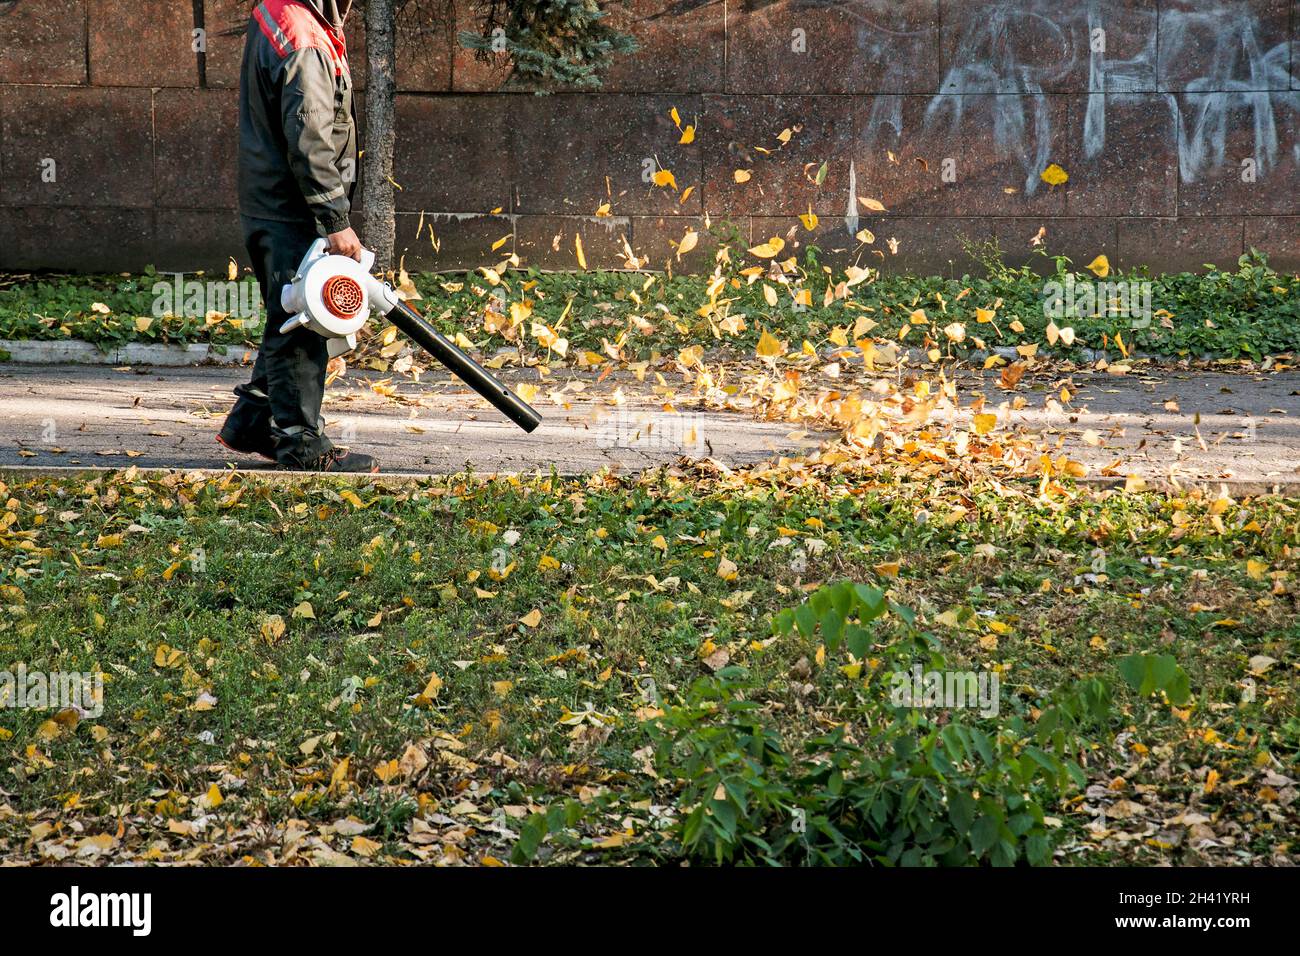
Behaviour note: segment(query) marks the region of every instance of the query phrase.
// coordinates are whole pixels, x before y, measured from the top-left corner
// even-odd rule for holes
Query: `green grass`
[[[334,862],[340,858],[450,862],[507,860],[524,815],[569,798],[611,800],[613,809],[542,846],[540,860],[673,861],[673,847],[653,838],[647,788],[671,805],[671,785],[645,776],[647,686],[667,705],[709,669],[701,658],[722,649],[763,688],[760,702],[792,744],[839,723],[869,741],[859,703],[881,685],[839,650],[819,665],[817,641],[794,634],[771,639],[770,617],[800,601],[806,585],[848,578],[884,586],[937,637],[950,664],[1001,671],[1004,710],[1031,717],[1053,690],[1088,675],[1113,681],[1121,733],[1082,755],[1091,786],[1060,805],[1062,862],[1174,863],[1294,860],[1295,806],[1265,772],[1294,773],[1299,746],[1297,597],[1300,501],[1272,499],[1232,503],[1146,494],[1087,493],[1051,502],[990,486],[948,491],[834,483],[802,490],[771,481],[727,488],[672,480],[445,480],[417,486],[350,485],[322,480],[284,486],[236,476],[227,481],[147,480],[129,473],[91,481],[11,480],[0,543],[0,667],[106,673],[104,715],[61,727],[48,711],[0,710],[0,854],[9,859],[198,859],[208,862]],[[1138,697],[1117,678],[1116,660],[1131,652],[1172,653],[1189,677],[1194,698],[1185,707]],[[1098,807],[1129,800],[1131,813],[1090,831]],[[886,617],[874,635],[880,649],[902,638],[901,621]],[[1203,815],[1202,831],[1166,822],[1185,811]],[[433,700],[422,696],[435,673],[442,682]],[[225,802],[202,808],[214,785]]]
[[[633,362],[696,345],[752,355],[761,333],[767,329],[797,349],[805,339],[820,348],[829,347],[838,328],[851,345],[857,333],[959,357],[970,349],[1033,344],[1068,357],[1084,347],[1114,349],[1117,333],[1129,349],[1174,358],[1250,358],[1300,351],[1300,277],[1276,272],[1257,254],[1243,256],[1237,269],[1149,276],[1143,271],[1111,274],[1109,282],[1151,281],[1153,318],[1149,327],[1133,329],[1128,318],[1115,316],[1056,319],[1057,327],[1074,329],[1073,345],[1048,342],[1043,283],[1071,276],[1096,283],[1096,276],[1062,258],[1041,260],[1049,276],[1004,265],[996,251],[973,249],[970,274],[961,278],[883,275],[848,289],[848,294],[824,305],[827,280],[844,278],[819,264],[815,249],[785,272],[785,283],[741,275],[741,260],[710,305],[707,277],[598,272],[545,274],[533,271],[414,276],[422,310],[447,334],[463,333],[487,355],[507,346],[546,356],[533,331],[533,323],[546,325],[567,342],[570,358],[586,352]],[[236,321],[154,316],[154,275],[117,277],[53,277],[0,284],[0,338],[27,339],[76,338],[106,344],[133,341],[256,343],[258,329]],[[509,334],[484,328],[490,310],[510,318],[512,305],[529,313]],[[955,344],[945,330],[957,322],[965,327],[965,340]],[[796,308],[792,290],[806,288],[812,304]],[[993,311],[993,321],[979,322],[976,309]],[[925,312],[922,322],[912,320],[917,309]],[[148,319],[147,328],[137,327],[137,318]]]

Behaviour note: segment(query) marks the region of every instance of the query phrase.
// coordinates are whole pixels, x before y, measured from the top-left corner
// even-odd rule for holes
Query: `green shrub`
[[[548,833],[568,832],[586,816],[619,800],[669,802],[677,812],[666,833],[647,830],[644,848],[660,858],[685,858],[703,863],[771,865],[898,865],[1045,864],[1051,861],[1055,832],[1047,813],[1067,792],[1086,783],[1076,755],[1091,745],[1086,735],[1105,729],[1110,717],[1110,692],[1100,679],[1080,680],[1045,700],[1034,721],[1021,714],[981,718],[962,710],[933,711],[898,704],[872,682],[851,715],[852,735],[844,725],[789,747],[765,703],[766,691],[741,667],[727,667],[692,684],[681,701],[644,726],[652,741],[659,786],[607,798],[588,810],[571,803],[527,820],[514,856],[521,862],[530,859]],[[871,652],[885,669],[904,670],[919,658],[932,670],[948,669],[934,637],[915,630],[913,615],[874,588],[843,581],[817,590],[796,608],[785,610],[772,622],[776,633],[819,637],[830,654],[843,649],[858,659]],[[888,611],[905,624],[905,638],[881,645],[871,624]]]

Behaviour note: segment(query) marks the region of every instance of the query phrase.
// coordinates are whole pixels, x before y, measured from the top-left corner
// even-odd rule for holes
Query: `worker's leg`
[[[291,280],[300,261],[317,236],[314,225],[245,219],[246,240],[266,306],[266,328],[251,382],[236,390],[240,398],[226,424],[250,428],[248,440],[253,441],[262,427],[272,443],[273,455],[281,464],[301,468],[308,467],[333,447],[323,433],[324,424],[320,414],[329,352],[324,337],[303,327],[286,334],[280,333],[280,327],[290,317],[280,305],[280,290]]]
[[[271,435],[271,412],[267,388],[266,363],[265,350],[260,350],[254,365],[251,381],[235,388],[236,404],[228,415],[219,434],[220,443],[236,451],[275,459],[275,442]],[[243,218],[245,246],[250,255],[254,273],[265,301],[269,301],[266,293],[267,283],[265,263],[261,250],[261,239],[258,221]]]

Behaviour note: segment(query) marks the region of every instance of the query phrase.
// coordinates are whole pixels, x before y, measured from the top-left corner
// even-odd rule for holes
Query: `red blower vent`
[[[322,299],[327,309],[335,316],[341,319],[352,319],[364,308],[365,300],[363,291],[359,283],[351,277],[341,275],[332,277],[325,283],[322,292]]]

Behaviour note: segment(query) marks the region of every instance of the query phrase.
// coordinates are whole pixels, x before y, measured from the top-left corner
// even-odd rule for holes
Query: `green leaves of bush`
[[[677,783],[676,804],[685,814],[676,834],[685,856],[714,863],[935,865],[1049,863],[1054,839],[1044,809],[1085,779],[1073,756],[1087,743],[1079,734],[1109,718],[1109,695],[1099,681],[1083,681],[1054,696],[1032,727],[1019,716],[981,720],[966,712],[933,712],[893,705],[881,686],[870,686],[853,726],[872,728],[869,740],[853,740],[844,726],[804,742],[801,752],[791,753],[774,729],[772,716],[759,703],[765,692],[737,667],[694,683],[681,704],[650,725],[659,776]],[[829,653],[844,648],[860,658],[878,642],[873,623],[892,612],[913,632],[914,616],[876,589],[848,581],[820,588],[797,607],[782,611],[773,622],[774,632],[821,638]],[[898,667],[923,647],[930,651],[930,666],[943,669],[943,659],[924,636],[912,634],[913,640],[895,641],[880,652]]]
[[[1190,686],[1188,676],[1172,655],[1157,655],[1137,653],[1121,658],[1118,665],[1121,676],[1141,697],[1146,697],[1161,690],[1172,704],[1184,704],[1190,697]]]
[[[637,848],[660,858],[685,858],[704,863],[766,865],[1044,865],[1050,863],[1061,825],[1048,814],[1066,794],[1087,784],[1076,757],[1108,733],[1112,710],[1109,687],[1097,677],[1076,681],[1029,706],[1026,702],[992,718],[969,709],[930,710],[894,704],[883,679],[855,682],[854,709],[846,723],[792,747],[782,734],[781,712],[768,706],[769,691],[741,667],[732,666],[696,681],[663,715],[642,725],[651,738],[657,781],[606,798],[601,804],[666,803],[676,810],[664,830],[645,829]],[[850,581],[821,587],[798,606],[781,611],[772,622],[775,633],[822,640],[829,654],[844,650],[861,659],[871,650],[877,673],[905,668],[919,654],[927,655],[931,669],[947,670],[936,639],[916,631],[914,616],[877,589]],[[1187,679],[1170,657],[1135,655],[1120,662],[1121,673],[1134,687],[1185,699]],[[515,848],[518,861],[530,859],[548,833],[572,832],[585,811],[572,802],[529,819]],[[887,614],[903,623],[904,637],[883,641],[877,626]]]
[[[872,644],[872,631],[866,626],[888,612],[893,612],[908,624],[914,623],[914,616],[910,610],[887,601],[883,591],[861,584],[845,581],[820,588],[798,607],[781,611],[773,620],[773,632],[779,634],[790,634],[795,628],[804,638],[812,638],[819,628],[827,651],[833,653],[843,644],[857,658],[863,657]]]

